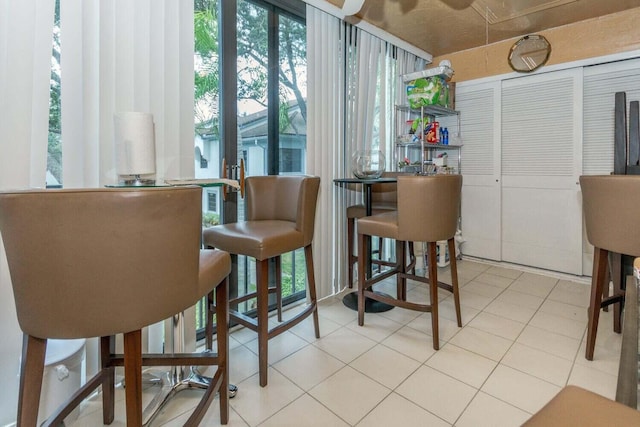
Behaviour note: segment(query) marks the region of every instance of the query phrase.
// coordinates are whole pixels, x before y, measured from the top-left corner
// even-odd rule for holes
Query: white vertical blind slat
[[[45,186],[47,136],[48,130],[48,109],[51,47],[52,47],[54,9],[52,4],[46,4],[35,1],[4,0],[0,5],[1,9],[0,28],[0,96],[0,188],[41,187]]]
[[[46,186],[46,174],[49,92],[54,13],[54,3],[34,0],[0,0],[0,190]],[[5,380],[0,392],[0,425],[13,425],[17,411],[18,377],[22,336],[16,316],[12,287],[3,244],[0,237],[0,335],[3,344],[0,350],[0,375]]]

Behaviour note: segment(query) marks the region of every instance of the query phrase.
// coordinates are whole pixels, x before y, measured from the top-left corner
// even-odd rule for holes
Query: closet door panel
[[[582,71],[578,69],[528,76],[502,82],[501,152],[501,176],[502,260],[508,262],[574,274],[582,274],[582,254],[581,241],[582,219],[578,182],[581,166]]]
[[[502,193],[503,237],[503,260],[508,262],[574,274],[580,274],[581,256],[578,249],[580,245],[580,231],[575,229],[575,215],[570,212],[580,212],[579,194],[572,189],[544,188],[531,188],[512,186],[503,186]]]
[[[462,193],[462,234],[464,241],[461,252],[465,255],[499,261],[501,257],[500,226],[499,222],[500,210],[500,193],[491,185],[484,185],[471,182],[463,184]],[[465,181],[471,181],[465,177]]]
[[[461,228],[464,241],[461,247],[462,254],[486,259],[501,260],[500,195],[499,182],[500,128],[499,124],[500,98],[500,82],[482,84],[466,85],[462,83],[456,87],[456,108],[460,113],[460,125],[463,144],[462,153],[462,170],[463,178],[461,220]]]

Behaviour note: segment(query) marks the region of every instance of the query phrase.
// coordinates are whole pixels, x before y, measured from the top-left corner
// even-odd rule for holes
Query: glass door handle
[[[222,178],[227,179],[234,179],[238,181],[240,187],[239,189],[241,197],[244,198],[245,188],[245,172],[244,159],[240,159],[240,165],[227,165],[225,157],[223,158],[221,167],[222,173]],[[228,193],[230,191],[229,186],[224,185],[222,189],[222,196],[225,201]]]

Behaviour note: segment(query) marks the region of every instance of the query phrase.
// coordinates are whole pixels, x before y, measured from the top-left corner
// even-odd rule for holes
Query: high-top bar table
[[[375,184],[390,184],[397,183],[397,177],[384,177],[372,179],[361,179],[355,178],[344,178],[334,179],[334,183],[338,186],[345,187],[351,184],[359,184],[363,186],[364,203],[366,216],[372,215],[372,186]],[[395,307],[378,301],[370,299],[365,300],[365,312],[382,312],[390,310]],[[346,295],[343,299],[344,305],[353,310],[357,310],[358,299],[357,290]],[[372,273],[371,260],[371,253],[366,259],[365,268],[366,273],[370,278]],[[371,249],[371,236],[365,236],[368,240],[368,248]]]

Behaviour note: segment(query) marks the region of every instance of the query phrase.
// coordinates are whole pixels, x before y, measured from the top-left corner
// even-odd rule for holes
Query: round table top
[[[360,183],[364,184],[387,183],[393,183],[397,182],[397,177],[385,177],[366,179],[362,179],[354,177],[350,178],[339,178],[332,180],[337,184],[356,184]]]

